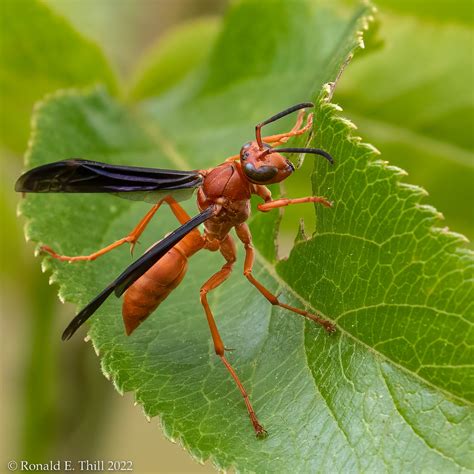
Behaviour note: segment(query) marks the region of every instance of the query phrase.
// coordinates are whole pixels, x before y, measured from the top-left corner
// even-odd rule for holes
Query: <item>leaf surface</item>
[[[100,356],[103,370],[120,392],[133,391],[149,417],[158,416],[167,435],[182,442],[197,459],[211,458],[219,467],[255,472],[410,471],[419,470],[460,471],[473,468],[470,432],[472,424],[472,312],[468,312],[472,296],[472,255],[459,249],[460,237],[434,228],[437,213],[419,202],[423,194],[418,188],[400,183],[400,171],[377,160],[373,148],[353,139],[350,124],[341,119],[320,88],[335,78],[342,64],[359,43],[360,31],[371,11],[363,8],[344,20],[310,2],[271,2],[246,1],[236,4],[229,12],[207,67],[186,84],[162,98],[148,102],[141,112],[125,110],[102,91],[58,94],[46,101],[35,116],[34,137],[28,159],[30,166],[74,156],[91,159],[148,166],[190,168],[214,165],[238,150],[252,136],[254,123],[294,102],[311,98],[318,102],[314,146],[322,146],[337,158],[333,170],[324,161],[317,162],[313,177],[314,194],[326,195],[337,203],[334,209],[317,209],[317,233],[307,242],[300,236],[288,260],[276,264],[273,240],[277,218],[275,213],[256,216],[252,223],[258,254],[254,275],[289,304],[319,310],[339,324],[339,332],[333,336],[287,312],[273,307],[241,276],[242,251],[233,276],[211,294],[210,302],[226,346],[237,349],[228,356],[238,372],[270,437],[256,441],[240,395],[214,352],[199,299],[199,286],[224,263],[219,255],[202,252],[191,259],[189,274],[168,300],[130,337],[124,336],[119,300],[111,298],[92,320],[90,335]],[[89,253],[127,234],[149,207],[107,196],[33,195],[24,200],[21,211],[28,218],[27,237],[70,255]],[[44,267],[53,271],[62,298],[83,306],[131,261],[126,247],[93,262],[68,265],[45,258]],[[162,210],[141,240],[143,250],[178,225],[167,210]],[[265,36],[248,28],[247,17],[262,18]],[[285,130],[289,120],[269,130]],[[245,55],[247,70],[239,67]],[[190,201],[189,213],[197,212]]]

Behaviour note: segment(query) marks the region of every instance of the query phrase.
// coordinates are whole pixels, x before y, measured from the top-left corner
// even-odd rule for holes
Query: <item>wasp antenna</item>
[[[332,164],[334,164],[334,160],[332,156],[324,150],[316,148],[278,148],[271,150],[274,151],[280,152],[297,153],[301,153],[314,154],[319,155],[325,158]]]
[[[265,125],[273,122],[277,120],[298,110],[306,108],[310,108],[314,107],[314,104],[310,102],[306,102],[304,103],[300,103],[286,109],[279,113],[256,125],[256,139],[260,149],[263,149],[263,145],[261,137],[261,128]]]

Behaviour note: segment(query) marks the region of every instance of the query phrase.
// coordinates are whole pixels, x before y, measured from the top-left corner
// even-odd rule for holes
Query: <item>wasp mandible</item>
[[[267,433],[258,420],[245,389],[225,355],[226,350],[207,299],[208,293],[223,283],[229,276],[236,260],[236,245],[230,233],[232,228],[245,248],[244,275],[271,304],[279,306],[318,323],[328,332],[336,330],[333,324],[317,315],[283,303],[253,276],[254,251],[251,233],[246,222],[249,217],[251,195],[258,195],[265,202],[258,205],[258,210],[264,212],[289,205],[312,202],[331,207],[332,203],[325,198],[313,196],[300,198],[272,200],[271,193],[266,185],[283,181],[295,171],[295,166],[281,153],[301,153],[319,155],[333,164],[333,158],[326,152],[317,148],[274,148],[285,144],[290,138],[307,132],[312,128],[313,114],[309,113],[304,124],[305,109],[315,106],[310,102],[294,105],[255,126],[255,139],[243,145],[239,154],[230,157],[214,168],[184,171],[113,165],[80,159],[69,159],[37,167],[23,174],[16,183],[15,190],[24,193],[112,193],[130,199],[140,198],[155,204],[128,235],[90,255],[76,256],[60,255],[46,245],[41,249],[58,260],[72,262],[84,260],[91,261],[127,242],[132,249],[150,221],[163,203],[168,205],[181,226],[154,245],[135,261],[78,313],[62,334],[63,341],[69,339],[86,320],[90,318],[113,292],[118,297],[124,294],[122,314],[127,335],[132,333],[182,281],[187,270],[189,257],[201,250],[220,251],[226,263],[203,284],[200,290],[200,299],[206,315],[216,352],[235,382],[244,399],[256,436],[263,436]],[[261,127],[299,110],[295,125],[289,132],[262,137]],[[197,188],[197,203],[200,213],[191,218],[174,197],[174,193]],[[197,227],[204,223],[203,234]]]

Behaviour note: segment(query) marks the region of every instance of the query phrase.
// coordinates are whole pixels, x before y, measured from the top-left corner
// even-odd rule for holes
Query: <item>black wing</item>
[[[196,171],[183,171],[114,165],[98,162],[79,159],[69,159],[40,166],[25,173],[16,181],[15,190],[19,192],[48,193],[128,193],[148,191],[185,189],[198,187],[202,182],[202,176]]]
[[[68,340],[85,321],[91,317],[94,313],[114,291],[117,297],[121,296],[131,284],[132,284],[158,261],[188,233],[213,215],[215,208],[211,206],[188,221],[166,237],[157,243],[132,264],[85,307],[81,310],[64,331],[62,337],[63,340]]]

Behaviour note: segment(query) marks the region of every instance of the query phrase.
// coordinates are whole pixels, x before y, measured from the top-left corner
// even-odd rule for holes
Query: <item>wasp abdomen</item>
[[[173,248],[160,260],[143,275],[125,292],[122,313],[124,323],[127,335],[129,335],[156,309],[179,284],[185,276],[188,265],[187,259],[177,248]]]

